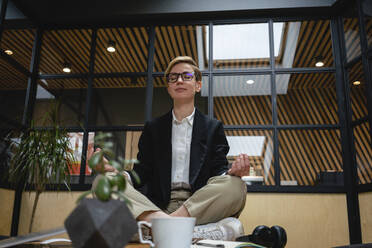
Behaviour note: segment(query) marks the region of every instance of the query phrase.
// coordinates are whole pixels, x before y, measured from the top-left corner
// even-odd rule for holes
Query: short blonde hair
[[[202,75],[199,69],[197,64],[191,57],[187,56],[179,56],[175,58],[169,63],[167,68],[165,72],[166,79],[171,70],[174,66],[180,63],[185,63],[189,64],[193,68],[195,75],[196,82],[197,81],[201,81],[202,77]]]

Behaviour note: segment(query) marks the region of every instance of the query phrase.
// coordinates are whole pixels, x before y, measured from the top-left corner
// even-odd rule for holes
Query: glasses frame
[[[166,75],[166,79],[168,84],[172,84],[177,82],[180,76],[181,76],[182,81],[187,82],[192,81],[194,79],[195,73],[196,72],[184,72],[182,73],[169,73]],[[172,75],[177,75],[177,77],[174,81],[170,81],[170,80],[169,76]],[[187,80],[184,78],[187,74],[192,75],[192,78],[189,80]]]

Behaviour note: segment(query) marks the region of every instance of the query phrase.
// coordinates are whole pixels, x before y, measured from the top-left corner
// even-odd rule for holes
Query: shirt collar
[[[185,120],[186,121],[191,125],[193,125],[193,123],[195,112],[195,106],[194,109],[192,113],[188,116],[183,119],[183,120],[179,121],[177,119],[174,113],[174,111],[172,108],[173,123],[177,123],[179,124],[183,122]]]

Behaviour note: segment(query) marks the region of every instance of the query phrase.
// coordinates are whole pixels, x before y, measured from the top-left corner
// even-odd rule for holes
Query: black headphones
[[[263,225],[261,225],[256,227],[251,235],[242,236],[237,238],[236,241],[246,242],[250,242],[254,243],[270,248],[284,248],[287,242],[287,238],[286,231],[281,227],[276,225],[269,228],[270,227]]]

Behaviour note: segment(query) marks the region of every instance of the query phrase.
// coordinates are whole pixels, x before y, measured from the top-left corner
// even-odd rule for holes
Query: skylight
[[[253,59],[264,58],[270,58],[268,23],[261,23],[259,24],[245,24],[219,25],[213,26],[213,60]],[[282,38],[283,23],[274,23],[274,55],[278,56]],[[207,59],[209,55],[209,43],[206,42]],[[206,37],[209,37],[209,29],[206,29]]]

